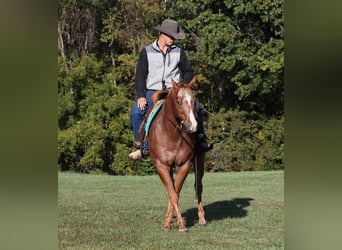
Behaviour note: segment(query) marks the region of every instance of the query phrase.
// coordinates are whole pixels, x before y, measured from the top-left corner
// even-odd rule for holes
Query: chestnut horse
[[[168,205],[167,210],[163,224],[163,230],[167,231],[170,230],[172,220],[173,212],[175,212],[177,221],[179,228],[179,232],[188,232],[181,214],[179,206],[179,197],[182,186],[188,174],[191,164],[195,166],[195,189],[198,201],[198,211],[199,225],[206,225],[202,200],[202,179],[204,172],[204,153],[198,154],[195,151],[195,147],[197,126],[195,104],[195,96],[190,88],[195,84],[195,76],[188,84],[178,83],[172,80],[172,87],[166,97],[162,106],[150,126],[148,138],[151,159],[156,168],[158,174],[168,193]],[[175,169],[175,180],[172,176]]]

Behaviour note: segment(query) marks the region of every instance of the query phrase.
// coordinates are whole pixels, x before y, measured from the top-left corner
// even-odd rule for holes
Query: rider
[[[172,87],[171,80],[172,79],[179,83],[181,75],[185,83],[190,82],[194,75],[194,72],[183,49],[173,44],[175,39],[185,39],[185,34],[176,21],[169,19],[165,19],[161,24],[153,28],[160,32],[159,38],[149,45],[144,48],[140,53],[136,71],[135,84],[138,98],[131,111],[130,117],[133,128],[134,140],[134,145],[138,150],[129,154],[130,159],[141,159],[142,155],[147,156],[149,154],[147,141],[140,145],[138,138],[138,132],[143,119],[149,108],[153,106],[151,96],[154,91],[163,89],[164,85],[167,88]],[[208,144],[206,135],[204,133],[203,118],[202,111],[203,109],[200,103],[196,100],[198,125],[197,134],[197,143],[196,148],[197,152],[205,152],[211,149],[214,145]],[[142,151],[138,148],[142,147]]]

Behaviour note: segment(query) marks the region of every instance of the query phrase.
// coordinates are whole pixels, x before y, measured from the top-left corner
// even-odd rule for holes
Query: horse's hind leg
[[[203,153],[201,154],[196,154],[194,159],[195,177],[195,189],[198,202],[198,211],[199,225],[203,226],[207,225],[207,223],[205,219],[205,213],[202,200],[202,193],[203,189],[202,180],[204,173],[204,158],[205,154]]]
[[[171,203],[170,198],[168,202],[168,206],[167,210],[163,224],[163,230],[165,231],[169,231],[171,227],[172,218],[173,212],[173,207]]]
[[[179,225],[179,232],[187,232],[187,228],[185,226],[183,218],[182,218],[179,206],[179,196],[172,186],[172,190],[167,187],[169,195],[169,200],[168,207],[164,222],[164,230],[166,231],[170,229],[172,219],[173,211],[175,211],[178,225]]]

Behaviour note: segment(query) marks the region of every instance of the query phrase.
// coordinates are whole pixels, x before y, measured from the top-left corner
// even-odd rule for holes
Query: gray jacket
[[[160,49],[157,44],[157,39],[153,43],[147,46],[140,52],[138,64],[137,65],[135,82],[137,93],[138,98],[145,96],[145,90],[158,90],[162,89],[162,81],[164,80],[167,88],[172,86],[171,83],[171,79],[176,80],[174,81],[179,82],[182,77],[183,82],[187,83],[191,80],[194,75],[194,72],[183,49],[182,49],[176,45],[172,45],[168,50],[164,56],[163,52]]]

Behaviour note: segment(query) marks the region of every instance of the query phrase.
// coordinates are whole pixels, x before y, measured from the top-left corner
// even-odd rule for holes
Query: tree
[[[283,113],[283,90],[284,56],[283,26],[284,22],[283,13],[283,1],[279,0],[273,1],[262,1],[258,0],[250,1],[222,1],[198,0],[193,2],[185,1],[174,1],[170,9],[176,19],[185,20],[181,22],[191,36],[185,44],[196,70],[199,75],[200,89],[199,95],[211,112],[217,112],[221,107],[230,108],[239,108],[251,112],[261,113],[270,116],[275,114],[279,115]]]
[[[102,17],[106,12],[106,8],[110,8],[115,2],[111,1],[83,0],[77,1],[58,0],[58,21],[57,25],[58,35],[58,50],[63,60],[70,62],[76,59],[87,55],[97,49],[99,45],[99,29],[101,29],[101,21]]]
[[[78,171],[87,172],[95,169],[99,169],[106,172],[116,172],[116,166],[111,165],[115,161],[114,156],[118,150],[122,150],[122,145],[129,146],[131,132],[129,118],[129,109],[132,104],[124,95],[120,88],[116,86],[107,78],[100,80],[98,75],[101,71],[102,64],[97,61],[92,55],[80,59],[72,68],[68,75],[70,81],[75,88],[71,106],[77,107],[71,115],[68,109],[63,110],[63,107],[68,107],[68,105],[63,105],[65,98],[61,98],[66,95],[61,95],[60,113],[59,122],[60,126],[59,137],[59,164],[62,169],[73,169]],[[61,85],[60,90],[68,89],[67,85]],[[127,158],[126,165],[130,165]],[[127,155],[127,152],[119,152]],[[68,83],[66,78],[64,82]]]

